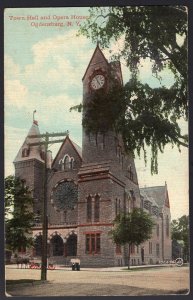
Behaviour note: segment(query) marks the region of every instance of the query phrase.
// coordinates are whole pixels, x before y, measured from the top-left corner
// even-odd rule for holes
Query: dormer
[[[25,145],[25,146],[22,150],[22,157],[28,157],[30,153],[30,149],[29,146]]]

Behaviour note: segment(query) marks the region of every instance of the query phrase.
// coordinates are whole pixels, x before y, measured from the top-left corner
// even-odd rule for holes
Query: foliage
[[[17,250],[24,249],[28,246],[32,245],[31,228],[33,224],[33,220],[34,216],[32,210],[33,200],[31,196],[31,193],[28,187],[26,187],[23,181],[11,175],[5,178],[5,220],[6,240],[6,244],[8,248],[14,251]]]
[[[96,122],[94,127],[94,121],[90,118],[84,117],[83,124],[86,129],[92,132],[103,131],[112,128],[123,134],[126,150],[133,152],[136,150],[139,156],[142,148],[146,162],[146,147],[151,146],[151,173],[158,173],[158,151],[163,152],[165,146],[170,143],[177,146],[180,151],[180,146],[187,146],[187,135],[182,135],[177,121],[181,118],[187,119],[188,110],[187,97],[187,16],[186,9],[181,6],[133,6],[131,7],[94,7],[90,9],[90,17],[81,28],[80,33],[85,35],[90,38],[95,42],[99,42],[102,47],[110,47],[115,44],[122,38],[122,47],[118,48],[118,53],[111,58],[115,59],[124,59],[132,74],[131,80],[121,89],[113,89],[109,91],[108,95],[100,92],[96,93],[97,103],[93,100],[88,110],[92,113],[96,109],[100,115],[93,114]],[[174,77],[174,82],[170,89],[161,85],[155,89],[139,81],[138,76],[138,71],[142,59],[151,59],[152,65],[152,73],[161,83],[162,79],[160,73],[163,70],[170,70]],[[80,112],[83,106],[80,105],[76,107]],[[116,101],[116,96],[119,101]],[[102,118],[99,122],[99,117]],[[110,113],[107,114],[108,109]],[[177,41],[180,40],[181,44]]]
[[[177,122],[176,117],[170,102],[167,101],[172,92],[163,87],[162,88],[152,89],[149,85],[144,85],[132,78],[124,87],[117,86],[116,84],[112,86],[108,93],[105,93],[103,89],[97,91],[89,96],[91,101],[86,101],[86,104],[76,106],[70,109],[81,111],[83,108],[83,126],[89,134],[90,132],[95,134],[99,132],[104,133],[110,130],[115,130],[115,132],[122,134],[126,152],[131,152],[134,156],[135,150],[140,157],[141,151],[143,149],[145,162],[146,162],[146,146],[151,147],[151,173],[158,173],[158,151],[163,152],[166,145],[170,143],[172,146],[176,145],[180,151],[180,146],[187,146],[187,136],[181,134],[181,130]]]
[[[124,37],[124,41],[122,49],[119,49],[119,56],[123,57],[131,71],[136,73],[137,69],[141,62],[141,58],[149,58],[153,63],[152,72],[156,75],[162,70],[167,67],[172,71],[176,78],[176,82],[181,83],[183,78],[187,84],[187,15],[186,8],[182,6],[134,6],[128,7],[125,6],[121,7],[94,7],[90,9],[90,17],[82,27],[81,32],[95,42],[99,42],[104,47],[109,47],[111,41],[115,42]],[[177,36],[182,38],[183,43],[180,46],[177,40]],[[186,98],[184,102],[186,108]]]
[[[131,212],[123,214],[118,215],[115,220],[114,223],[114,227],[111,231],[110,234],[114,242],[119,245],[124,245],[128,244],[129,246],[128,265],[128,269],[130,265],[130,251],[131,245],[139,245],[147,240],[151,237],[153,228],[155,224],[150,215],[146,213],[146,212],[139,208],[134,208]]]
[[[189,257],[189,216],[183,215],[183,216],[177,219],[178,220],[173,220],[171,224],[172,238],[172,240],[179,241],[183,241],[183,249],[184,257],[187,258]]]
[[[122,88],[115,85],[111,89],[110,93],[106,94],[103,89],[98,90],[94,93],[90,95],[88,103],[82,106],[84,109],[83,126],[87,132],[97,133],[99,132],[104,133],[110,130],[115,130],[119,131],[118,124],[119,121],[124,115],[126,104],[123,100],[119,104],[119,99],[124,97]]]

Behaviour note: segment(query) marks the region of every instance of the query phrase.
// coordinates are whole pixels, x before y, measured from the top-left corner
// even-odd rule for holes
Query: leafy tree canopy
[[[125,84],[125,86],[119,89],[116,88],[109,90],[108,95],[96,93],[96,97],[101,98],[96,104],[93,100],[87,109],[92,112],[95,109],[101,112],[103,119],[94,126],[93,118],[84,117],[83,124],[87,130],[93,132],[104,131],[103,123],[123,134],[126,150],[133,152],[137,150],[138,156],[143,148],[145,160],[146,160],[146,148],[148,145],[151,149],[151,173],[158,173],[158,151],[163,152],[164,147],[168,144],[176,145],[180,150],[180,146],[187,146],[187,135],[182,135],[178,122],[181,117],[187,120],[187,113],[188,109],[187,98],[187,16],[186,9],[181,6],[133,6],[131,7],[95,7],[90,9],[90,17],[81,28],[80,32],[90,38],[95,42],[99,42],[101,47],[110,47],[115,44],[118,40],[123,39],[122,47],[118,49],[118,53],[113,55],[112,59],[124,59],[132,75],[130,81]],[[138,72],[141,60],[149,58],[152,62],[152,75],[162,81],[160,72],[165,69],[170,70],[173,74],[174,78],[174,82],[169,88],[160,84],[156,89],[139,81]],[[74,108],[80,111],[82,107],[79,105]],[[108,109],[110,113],[106,117],[106,112]]]
[[[173,220],[171,224],[172,240],[174,240],[179,241],[179,240],[183,241],[184,246],[183,247],[183,251],[185,256],[188,257],[189,255],[189,216],[183,215],[183,216],[177,219],[178,220]]]
[[[155,224],[151,216],[141,209],[139,208],[134,208],[131,212],[123,214],[121,214],[117,216],[114,222],[114,227],[111,231],[110,234],[114,242],[119,245],[124,245],[129,244],[129,255],[128,268],[130,265],[130,249],[131,245],[139,245],[147,240],[151,238],[153,228]]]
[[[5,219],[6,239],[6,243],[7,247],[14,251],[15,250],[25,249],[27,246],[32,245],[31,229],[33,222],[34,215],[32,211],[33,200],[31,196],[31,193],[28,187],[26,187],[23,181],[11,175],[5,178]]]

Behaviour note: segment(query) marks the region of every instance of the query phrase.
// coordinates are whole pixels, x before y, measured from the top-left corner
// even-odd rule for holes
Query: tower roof
[[[103,53],[100,48],[98,44],[97,45],[93,54],[88,65],[84,75],[82,79],[83,81],[86,75],[88,70],[92,64],[95,65],[97,63],[105,62],[108,65],[109,64]]]
[[[31,159],[36,159],[42,162],[44,162],[44,161],[41,157],[41,151],[44,151],[45,149],[44,145],[30,146],[31,143],[37,143],[42,141],[42,139],[41,137],[33,138],[28,137],[31,135],[39,135],[40,133],[37,121],[34,120],[32,125],[25,139],[23,144],[19,150],[13,162],[15,163],[21,161],[25,161]],[[28,151],[28,155],[23,155],[23,151]]]

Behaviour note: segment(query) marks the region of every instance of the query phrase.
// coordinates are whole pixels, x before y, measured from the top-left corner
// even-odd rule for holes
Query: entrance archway
[[[73,234],[70,235],[67,240],[65,247],[65,256],[76,256],[77,254],[77,235],[73,233]]]
[[[62,239],[59,235],[56,235],[52,237],[50,241],[52,251],[50,252],[52,252],[51,255],[54,256],[63,256],[64,248],[63,240]]]

